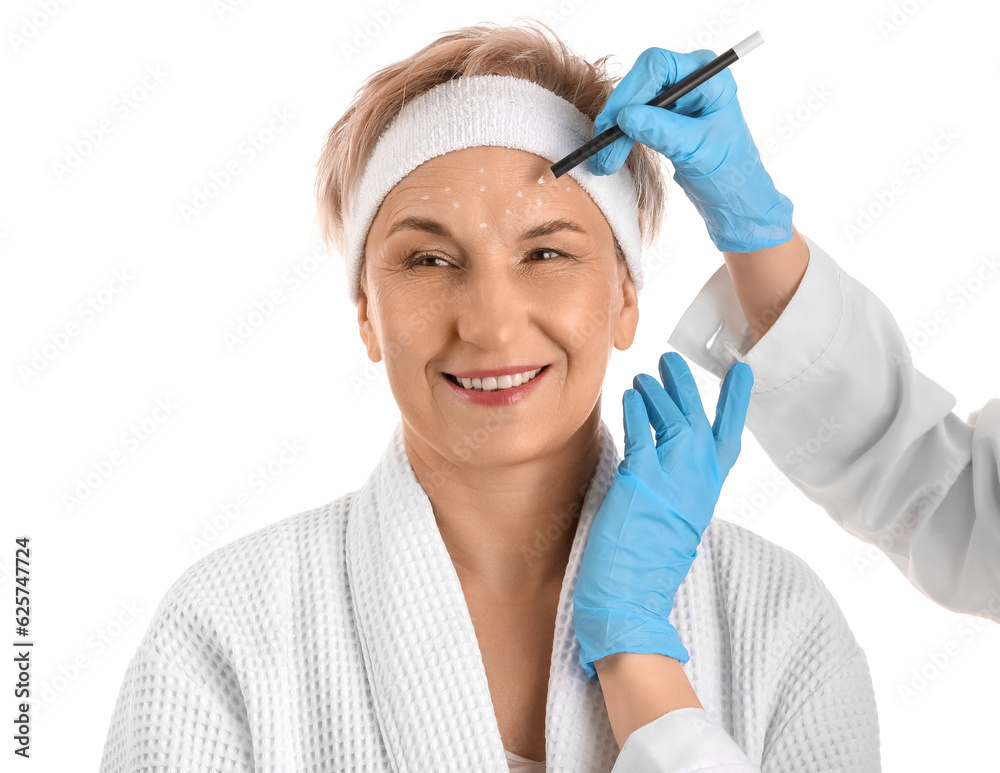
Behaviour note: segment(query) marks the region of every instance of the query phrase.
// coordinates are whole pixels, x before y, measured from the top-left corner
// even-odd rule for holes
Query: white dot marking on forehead
[[[517,196],[519,197],[523,197],[523,194],[521,190],[518,190],[517,192]]]
[[[484,222],[480,224],[481,229],[482,228],[486,228],[487,227],[487,223]]]
[[[453,201],[453,206],[454,208],[458,208],[459,206],[459,202],[457,201]]]
[[[481,172],[479,173],[483,173],[484,172],[484,168],[480,167],[479,171]]]
[[[485,191],[485,186],[480,186],[480,191]]]
[[[509,209],[507,209],[506,212],[507,215],[511,214],[511,210]]]
[[[536,206],[541,206],[542,202],[539,198],[537,201],[536,199]]]
[[[445,188],[445,192],[450,192],[451,190],[450,186]]]
[[[421,196],[422,200],[428,200],[430,196],[426,195]]]

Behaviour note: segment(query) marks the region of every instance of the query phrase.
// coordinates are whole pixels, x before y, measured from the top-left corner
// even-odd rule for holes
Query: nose
[[[530,296],[514,274],[515,269],[510,266],[507,259],[480,259],[469,274],[465,293],[458,310],[458,330],[461,338],[484,350],[504,351],[510,349],[526,330],[532,309]]]

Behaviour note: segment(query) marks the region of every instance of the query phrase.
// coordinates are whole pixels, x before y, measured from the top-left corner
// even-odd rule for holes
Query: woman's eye
[[[558,257],[563,254],[555,250],[547,249],[539,249],[535,250],[533,254],[549,253]]]
[[[440,257],[430,254],[418,254],[411,257],[407,263],[411,266],[426,266],[431,264],[424,263],[424,261],[438,260],[441,261],[447,265],[447,261]]]

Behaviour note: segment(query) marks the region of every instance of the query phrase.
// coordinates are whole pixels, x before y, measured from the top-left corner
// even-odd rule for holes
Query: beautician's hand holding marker
[[[622,166],[636,140],[670,158],[675,170],[674,178],[705,220],[710,236],[721,251],[742,253],[782,244],[792,236],[792,203],[776,189],[761,161],[738,103],[735,79],[727,67],[671,103],[670,109],[644,104],[669,86],[720,58],[706,49],[683,55],[659,48],[648,48],[619,83],[594,123],[598,134],[617,124],[625,135],[586,159],[593,174],[611,174]],[[736,56],[742,56],[764,41],[759,32],[731,49]]]
[[[625,135],[590,156],[581,148],[552,167],[557,176],[585,158],[593,174],[613,174],[622,166],[635,140],[653,148],[673,162],[674,178],[703,217],[712,240],[723,253],[727,264],[712,277],[678,323],[669,343],[720,378],[736,359],[752,367],[756,383],[746,424],[781,471],[847,531],[879,548],[920,591],[946,608],[1000,622],[1000,400],[992,399],[966,423],[951,412],[956,398],[914,368],[904,338],[888,310],[868,289],[847,274],[820,247],[793,228],[791,201],[777,190],[762,163],[737,101],[735,80],[728,69],[719,70],[667,107],[647,105],[659,93],[683,88],[683,82],[716,58],[707,49],[685,54],[650,47],[620,81],[596,121],[595,139],[616,124]],[[729,64],[763,40],[757,33],[724,54]],[[734,329],[729,310],[734,292],[744,314],[746,328]]]

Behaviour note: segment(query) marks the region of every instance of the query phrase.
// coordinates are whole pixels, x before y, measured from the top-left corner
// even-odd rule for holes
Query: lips
[[[454,376],[442,372],[441,377],[447,385],[446,390],[461,400],[466,405],[475,405],[491,407],[515,406],[524,401],[538,389],[538,384],[544,380],[548,370],[548,365],[534,371],[535,376],[517,386],[512,385],[508,388],[488,389],[476,388],[475,383],[484,381],[491,382],[495,379],[489,377],[482,379],[476,378],[472,379],[464,378],[462,381],[471,383],[473,388],[468,388],[456,380]],[[515,376],[501,376],[499,380],[519,378]]]

